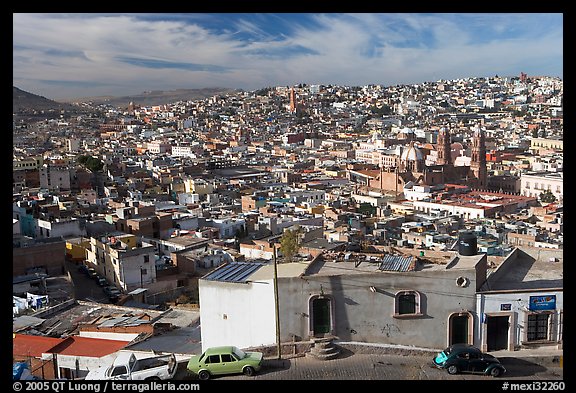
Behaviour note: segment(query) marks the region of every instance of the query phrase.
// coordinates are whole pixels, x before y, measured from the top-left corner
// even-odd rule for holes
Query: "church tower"
[[[296,96],[293,86],[290,90],[289,96],[290,102],[290,111],[291,113],[295,113],[296,111],[296,104],[297,106],[296,100]]]
[[[476,181],[475,186],[481,189],[485,189],[487,184],[487,172],[486,157],[485,136],[480,127],[477,124],[473,129],[470,169]]]
[[[437,143],[437,165],[448,165],[452,163],[451,156],[451,144],[449,131],[443,126],[439,131]]]

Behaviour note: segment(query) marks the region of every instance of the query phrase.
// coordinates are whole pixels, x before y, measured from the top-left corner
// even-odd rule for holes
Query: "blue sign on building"
[[[529,303],[529,308],[531,311],[538,310],[556,310],[556,295],[545,295],[543,296],[530,296]]]

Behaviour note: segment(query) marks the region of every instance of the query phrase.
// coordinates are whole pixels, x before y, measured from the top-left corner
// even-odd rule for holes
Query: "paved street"
[[[337,359],[323,361],[304,356],[286,359],[266,359],[260,372],[252,377],[241,375],[221,376],[212,378],[216,380],[495,380],[489,376],[464,374],[450,375],[444,370],[437,369],[431,365],[431,357],[427,355],[394,355],[372,354],[355,354],[343,348],[341,355]],[[507,369],[507,373],[501,378],[503,381],[520,379],[533,381],[538,380],[563,380],[563,368],[558,364],[548,364],[542,365],[530,360],[517,358],[502,358],[501,360]],[[184,363],[176,379],[195,379],[186,373]]]
[[[74,294],[69,296],[79,300],[91,300],[103,303],[110,303],[108,299],[103,291],[103,287],[99,286],[94,280],[78,270],[78,265],[72,262],[66,261],[66,267],[69,272],[74,284]]]

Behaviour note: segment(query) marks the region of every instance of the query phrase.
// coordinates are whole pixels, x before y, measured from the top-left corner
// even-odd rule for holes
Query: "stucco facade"
[[[427,264],[410,271],[379,271],[377,263],[365,262],[356,267],[354,262],[327,262],[319,259],[312,263],[283,263],[278,265],[278,302],[281,342],[307,341],[316,337],[333,336],[344,341],[405,345],[441,349],[454,342],[479,343],[474,328],[478,324],[475,295],[478,286],[486,280],[486,255],[473,256],[456,256],[446,265]],[[203,347],[231,344],[243,347],[276,344],[273,263],[262,267],[240,282],[215,281],[203,279],[199,280]],[[408,312],[402,309],[403,296],[410,298],[414,308]]]
[[[490,276],[477,295],[477,308],[480,319],[477,334],[480,339],[479,347],[486,351],[503,350],[512,350],[537,346],[551,346],[561,348],[563,344],[563,321],[564,317],[563,296],[563,250],[544,250],[532,247],[521,247],[514,250],[498,267]]]

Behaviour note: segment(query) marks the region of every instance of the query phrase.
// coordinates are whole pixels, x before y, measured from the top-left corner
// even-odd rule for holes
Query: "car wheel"
[[[247,366],[243,369],[243,373],[248,376],[253,376],[255,374],[255,370],[254,368],[250,366]]]
[[[447,368],[447,372],[452,375],[457,374],[458,372],[458,367],[456,365],[452,365]]]
[[[490,375],[493,377],[498,377],[502,374],[502,370],[500,368],[496,367],[495,366],[492,370],[491,368]]]
[[[199,379],[202,380],[208,380],[210,378],[210,374],[209,372],[205,370],[201,370],[198,374]]]

